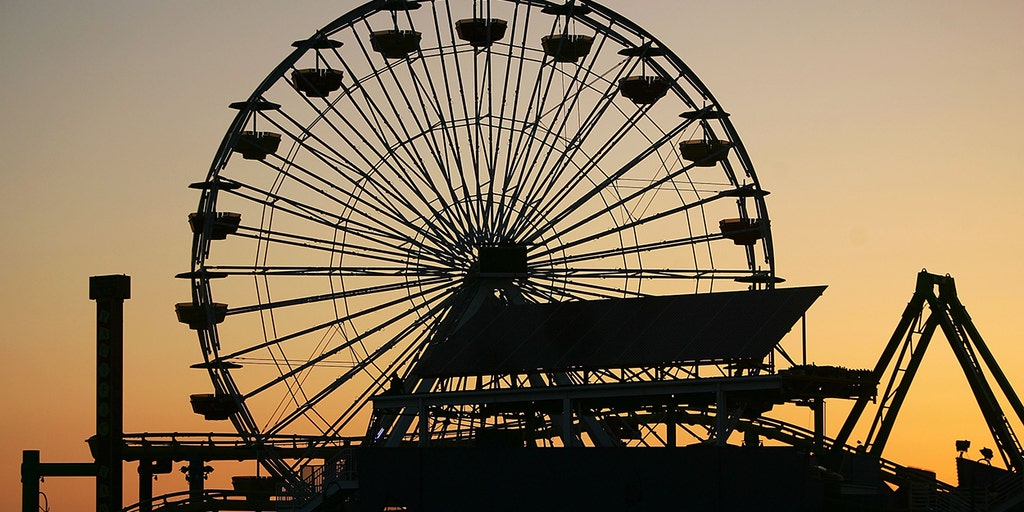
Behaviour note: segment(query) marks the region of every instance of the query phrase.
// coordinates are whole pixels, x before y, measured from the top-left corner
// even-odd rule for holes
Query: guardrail
[[[145,504],[154,512],[167,511],[216,511],[239,510],[254,510],[262,508],[271,509],[284,502],[291,501],[287,498],[277,497],[273,499],[266,499],[254,500],[242,492],[231,490],[211,489],[203,491],[202,495],[203,499],[198,503],[191,500],[192,494],[188,491],[181,491],[156,497],[147,503],[137,503],[122,510],[122,512],[140,512]]]
[[[299,448],[315,446],[327,446],[344,447],[358,445],[362,438],[358,437],[286,435],[265,436],[258,438],[246,438],[236,433],[150,433],[126,433],[121,437],[126,447],[189,446],[246,447],[255,445],[282,448]]]

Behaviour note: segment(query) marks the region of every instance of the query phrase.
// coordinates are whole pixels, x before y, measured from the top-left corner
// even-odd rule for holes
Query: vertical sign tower
[[[96,431],[94,450],[96,477],[96,512],[111,512],[120,511],[122,507],[123,379],[123,302],[130,297],[130,277],[125,275],[90,276],[89,289],[90,299],[97,302],[96,330],[97,351],[96,368]]]

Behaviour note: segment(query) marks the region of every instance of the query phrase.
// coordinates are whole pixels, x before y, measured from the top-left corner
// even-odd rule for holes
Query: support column
[[[418,420],[419,424],[419,446],[424,447],[429,445],[430,436],[429,423],[429,411],[423,400],[421,398],[418,402],[419,410],[419,416]]]
[[[122,510],[123,387],[123,301],[130,298],[130,277],[126,275],[109,275],[105,276],[91,276],[89,282],[89,298],[96,301],[97,306],[96,313],[96,430],[94,455],[96,467],[96,512],[113,512]]]
[[[670,447],[675,447],[677,444],[677,436],[676,429],[677,431],[676,416],[676,404],[673,402],[667,406],[666,415],[666,445]]]
[[[204,502],[206,472],[205,467],[205,461],[198,459],[191,459],[185,470],[189,489],[189,503],[196,506]]]
[[[140,512],[152,512],[153,486],[153,461],[147,460],[141,460],[138,467],[139,479],[139,492],[138,499]]]
[[[716,445],[723,446],[727,445],[728,435],[727,431],[728,407],[726,393],[719,387],[716,392],[716,411],[715,415],[716,431]]]
[[[561,429],[563,444],[567,447],[576,446],[575,437],[572,427],[573,421],[572,401],[566,396],[563,400],[563,410],[561,420]]]
[[[811,403],[814,419],[814,444],[816,453],[824,453],[825,424],[826,420],[825,415],[825,400],[820,398],[815,400]]]
[[[760,436],[752,427],[744,431],[744,446],[753,447],[760,446]]]
[[[40,488],[39,484],[40,476],[40,452],[37,450],[23,450],[23,460],[21,468],[22,490],[22,512],[39,512],[39,496]]]

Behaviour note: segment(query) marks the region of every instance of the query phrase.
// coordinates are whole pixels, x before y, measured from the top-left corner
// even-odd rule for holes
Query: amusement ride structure
[[[120,435],[117,456],[140,464],[140,501],[131,510],[660,510],[681,501],[705,510],[1009,510],[1022,505],[1024,453],[1000,404],[1008,402],[1018,421],[1024,409],[957,298],[952,277],[920,273],[916,293],[874,370],[810,365],[782,341],[825,288],[779,286],[765,191],[726,110],[676,54],[630,20],[592,1],[374,0],[352,10],[303,39],[248,97],[229,105],[238,111],[204,180],[191,185],[201,196],[188,220],[194,234],[190,270],[178,276],[191,282],[192,298],[175,306],[178,318],[197,333],[202,360],[193,367],[209,374],[212,388],[191,395],[193,411],[234,430],[231,434]],[[1007,469],[965,460],[961,471],[975,483],[955,486],[881,458],[885,443],[934,331],[945,334],[971,384]],[[209,462],[258,459],[263,475],[236,478],[233,491],[203,488]],[[149,476],[169,471],[182,461],[190,490],[154,499]],[[825,433],[824,408],[828,399],[853,401],[853,410],[835,439]],[[814,424],[805,428],[770,417],[771,410],[787,403],[813,410]],[[866,442],[855,446],[849,440],[863,418],[872,421]]]

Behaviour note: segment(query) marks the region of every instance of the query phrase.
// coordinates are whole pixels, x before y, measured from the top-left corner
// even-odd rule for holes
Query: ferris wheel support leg
[[[814,417],[814,446],[816,451],[820,452],[824,450],[825,428],[826,419],[825,412],[825,400],[820,398],[812,401],[811,407]]]
[[[422,447],[429,445],[430,438],[429,421],[430,421],[428,408],[424,403],[422,399],[418,400],[419,414],[418,419],[419,441],[419,445]]]
[[[427,436],[419,441],[424,444],[429,436],[429,429],[426,420],[426,412],[421,404],[422,414],[410,414],[411,411],[403,410],[399,410],[394,416],[382,418],[382,427],[390,426],[384,434],[387,437],[383,439],[383,446],[388,447],[396,447],[400,445],[405,435],[408,431],[412,423],[413,417],[421,417],[419,432],[420,436]],[[414,393],[425,393],[430,391],[434,386],[437,379],[431,378],[425,378],[420,380],[416,383]],[[371,435],[376,435],[376,433],[371,433]]]
[[[567,447],[571,447],[579,445],[575,435],[573,432],[573,422],[572,401],[568,398],[563,398],[562,411],[560,421],[563,444]]]
[[[577,411],[582,431],[585,430],[595,445],[607,447],[612,446],[619,446],[622,444],[618,439],[613,437],[605,428],[604,424],[591,414],[582,414],[582,411]],[[564,373],[560,373],[550,376],[558,386],[570,386],[572,383],[568,375]],[[582,441],[580,438],[581,433],[574,433],[570,430],[563,430],[563,432],[567,432],[571,434],[572,441],[582,446]],[[573,410],[570,406],[563,410],[568,411],[569,423],[571,427],[573,414]]]
[[[719,387],[716,392],[715,430],[715,444],[719,446],[726,446],[729,432],[727,426],[728,413],[727,404],[727,398],[725,392]]]
[[[666,417],[666,446],[671,447],[677,446],[677,430],[676,407],[674,403],[667,406]]]

